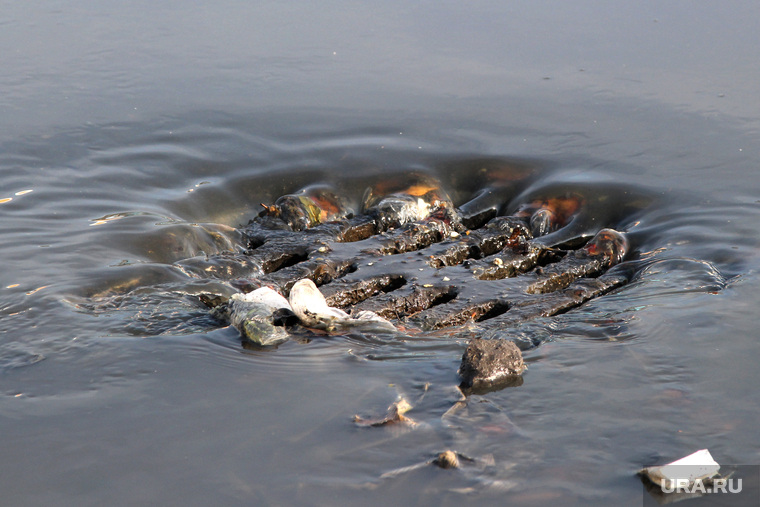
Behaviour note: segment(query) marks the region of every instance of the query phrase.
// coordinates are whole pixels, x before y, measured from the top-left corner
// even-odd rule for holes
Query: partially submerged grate
[[[319,286],[329,305],[353,312],[367,309],[387,319],[402,323],[406,329],[433,330],[451,328],[475,321],[485,328],[499,329],[533,318],[560,314],[628,282],[627,272],[608,269],[622,260],[629,246],[625,236],[599,222],[594,236],[576,234],[571,226],[588,205],[582,197],[572,194],[524,203],[509,215],[498,215],[499,206],[481,209],[469,202],[457,209],[434,178],[415,175],[400,188],[389,184],[379,185],[366,193],[360,214],[354,215],[333,190],[316,186],[282,198],[269,206],[243,230],[249,241],[249,250],[211,261],[212,268],[240,278],[233,283],[244,292],[263,286],[273,287],[286,297],[295,282],[307,278]],[[212,306],[220,302],[206,297],[205,302]]]

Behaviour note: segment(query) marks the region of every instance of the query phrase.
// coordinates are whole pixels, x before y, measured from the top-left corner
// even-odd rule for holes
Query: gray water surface
[[[758,9],[753,2],[547,2],[297,3],[76,2],[0,3],[0,256],[0,488],[6,505],[386,505],[640,505],[643,493],[636,469],[669,461],[706,447],[721,464],[758,464],[758,435],[758,253],[760,133]],[[566,314],[504,331],[508,337],[537,339],[542,345],[527,351],[523,386],[471,397],[465,409],[446,414],[458,398],[456,370],[466,341],[426,335],[383,339],[357,334],[288,342],[274,350],[245,350],[234,331],[211,319],[195,296],[218,283],[178,274],[175,262],[240,247],[238,228],[259,212],[260,204],[314,182],[328,182],[354,193],[361,177],[424,169],[447,181],[471,159],[531,162],[547,170],[537,185],[624,185],[654,195],[653,204],[628,226],[640,271],[630,285]],[[352,422],[353,415],[379,416],[400,395],[411,401],[416,428],[362,428]],[[453,471],[426,467],[396,472],[449,448],[493,464]],[[448,189],[462,203],[469,193],[459,185]]]

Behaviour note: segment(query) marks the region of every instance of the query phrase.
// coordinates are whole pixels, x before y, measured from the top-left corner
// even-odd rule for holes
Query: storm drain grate
[[[538,203],[527,203],[509,216],[495,216],[497,212],[466,213],[455,207],[438,185],[426,180],[423,185],[417,182],[403,190],[367,196],[361,214],[355,216],[346,210],[336,195],[324,189],[311,189],[279,199],[275,205],[269,206],[244,229],[250,248],[244,253],[232,254],[225,266],[245,266],[245,270],[227,274],[244,274],[233,283],[244,292],[263,286],[273,287],[286,296],[295,282],[305,278],[314,281],[331,305],[352,312],[368,309],[389,320],[403,321],[405,326],[427,330],[450,328],[475,321],[488,328],[506,327],[529,319],[560,314],[627,283],[629,273],[609,268],[623,260],[629,245],[623,233],[600,227],[595,236],[555,247],[543,240],[546,234],[566,227],[583,206],[583,200],[573,197]]]

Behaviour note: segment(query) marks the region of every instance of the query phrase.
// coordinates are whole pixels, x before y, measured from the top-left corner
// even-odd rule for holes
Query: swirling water
[[[716,106],[693,85],[690,94],[675,101],[664,77],[657,93],[610,87],[601,71],[584,84],[562,66],[546,63],[556,79],[546,81],[524,69],[515,76],[539,85],[511,85],[501,94],[492,89],[503,76],[483,64],[495,60],[487,51],[469,63],[458,50],[440,53],[419,42],[416,54],[434,54],[440,67],[425,61],[415,73],[382,61],[408,83],[383,86],[349,72],[370,66],[355,54],[336,73],[349,79],[345,101],[320,104],[335,80],[322,74],[326,61],[288,46],[256,61],[271,81],[251,79],[266,98],[240,109],[246,79],[260,75],[231,61],[243,42],[228,54],[216,46],[197,57],[203,79],[182,90],[183,72],[156,64],[201,49],[203,44],[152,54],[171,33],[157,32],[130,50],[125,38],[138,32],[136,17],[100,51],[90,48],[66,64],[80,71],[62,81],[81,106],[89,93],[97,107],[90,117],[69,103],[32,105],[49,90],[26,58],[9,61],[16,77],[4,79],[19,130],[4,129],[0,149],[3,272],[0,293],[0,417],[3,447],[0,481],[8,504],[312,504],[488,504],[545,505],[638,504],[643,493],[635,469],[707,447],[721,463],[757,463],[757,285],[758,253],[757,104]],[[330,182],[349,195],[360,195],[364,178],[421,169],[440,176],[459,203],[474,190],[462,176],[482,161],[533,164],[546,170],[536,188],[564,185],[624,186],[653,195],[653,202],[627,227],[635,247],[636,277],[628,286],[565,314],[505,330],[511,337],[542,342],[524,355],[529,366],[521,386],[472,397],[462,410],[449,411],[458,399],[456,372],[465,338],[343,336],[303,337],[271,350],[243,349],[236,333],[213,320],[194,297],[201,291],[225,288],[220,282],[187,277],[176,262],[241,247],[237,228],[257,213],[260,204],[313,182]],[[361,428],[352,423],[353,415],[380,415],[401,394],[411,402],[415,428]],[[400,471],[447,448],[477,459],[458,472],[425,467]],[[85,3],[72,11],[40,13],[36,22],[69,33]],[[114,52],[125,56],[127,70],[146,60],[162,82],[160,87],[110,62]],[[465,80],[437,92],[422,76],[432,68],[440,78],[459,71]],[[28,14],[8,8],[4,28],[23,35]],[[122,92],[148,110],[124,113],[114,101]],[[315,99],[304,99],[300,74],[315,76]],[[99,36],[110,21],[95,11],[88,37]],[[376,37],[354,29],[324,45]],[[456,8],[443,6],[427,27],[445,25]],[[216,86],[220,68],[232,96],[221,99]],[[232,19],[231,4],[214,10],[214,19]],[[739,74],[735,90],[739,97],[752,78]],[[691,76],[688,61],[667,76]],[[568,32],[540,39],[555,48]],[[185,22],[210,14],[188,9]],[[634,43],[614,53],[591,58],[608,62]],[[376,28],[386,31],[394,24],[385,18]],[[157,10],[156,26],[171,13]],[[222,54],[216,66],[203,63]],[[484,27],[464,25],[469,34]]]

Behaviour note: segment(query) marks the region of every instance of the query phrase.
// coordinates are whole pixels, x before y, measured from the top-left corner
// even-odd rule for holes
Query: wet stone
[[[300,231],[323,223],[337,220],[351,216],[353,212],[343,199],[333,188],[326,185],[312,185],[292,194],[282,196],[272,205],[262,204],[264,209],[261,213],[262,217],[274,217],[287,224],[288,228],[294,231]]]
[[[521,351],[513,341],[497,339],[489,340],[475,339],[470,341],[464,353],[459,371],[462,382],[462,387],[477,389],[502,384],[517,380],[526,368],[524,364]]]

